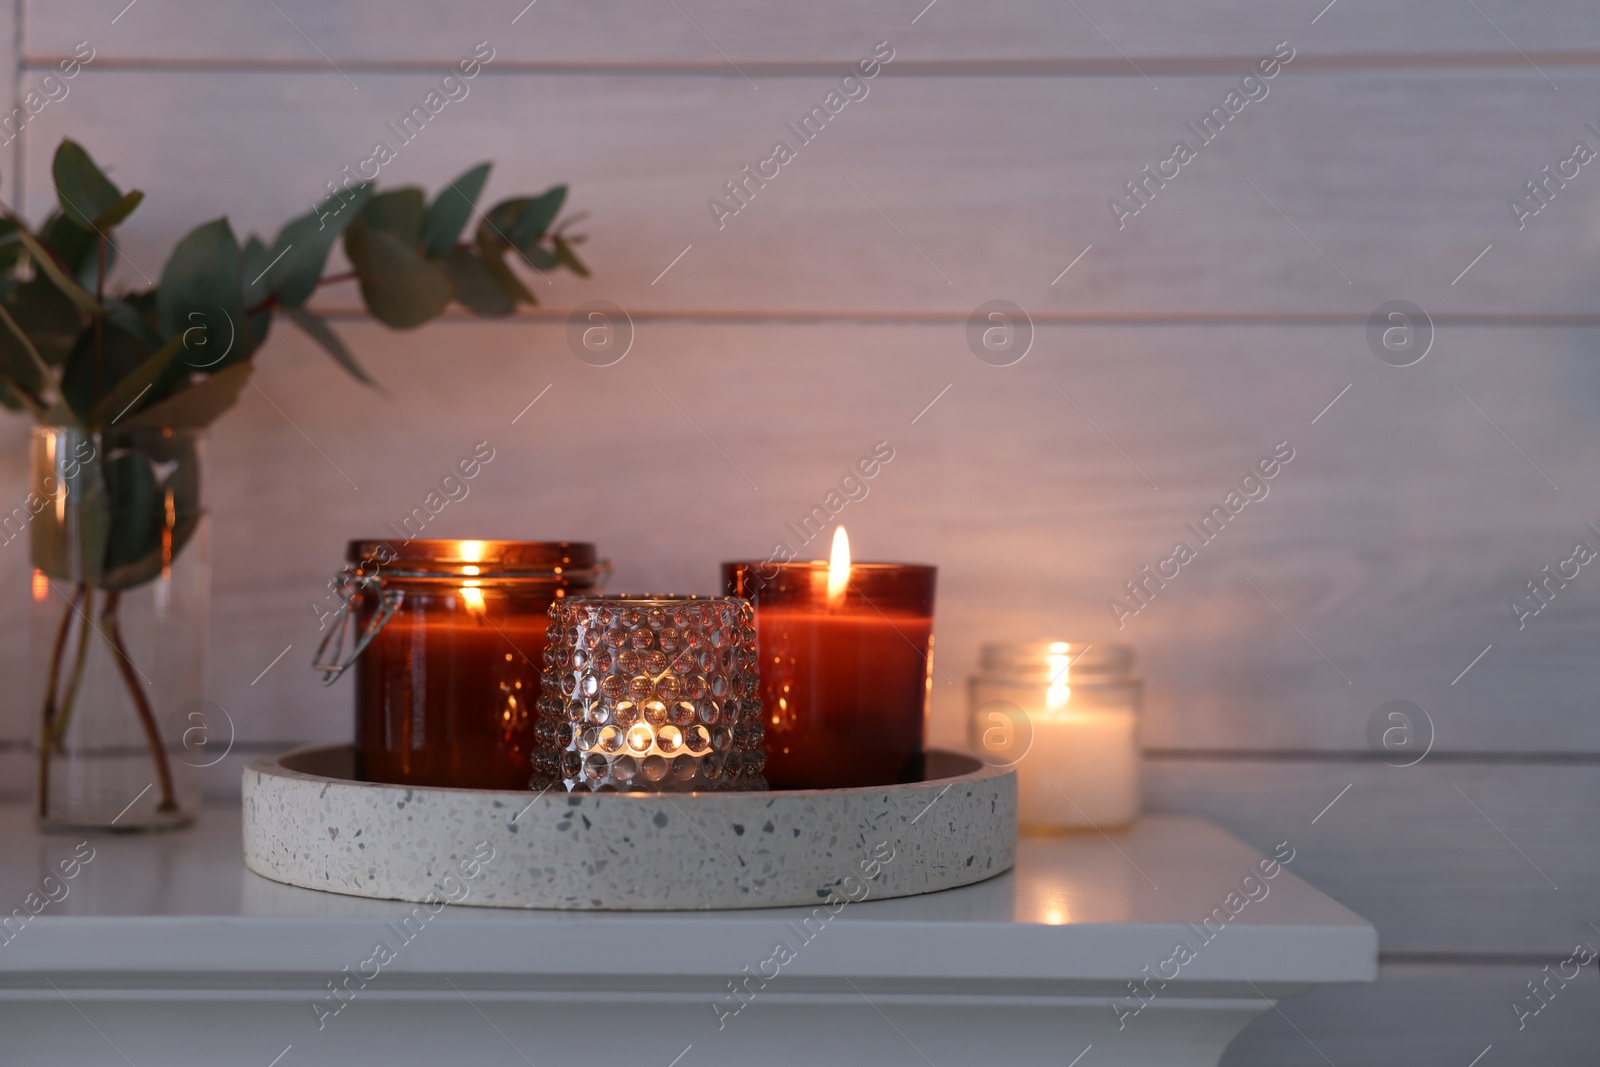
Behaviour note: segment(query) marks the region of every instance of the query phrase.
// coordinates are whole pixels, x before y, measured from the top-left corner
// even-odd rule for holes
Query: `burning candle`
[[[982,648],[980,674],[972,680],[969,740],[976,754],[987,761],[1016,765],[1018,776],[1019,825],[1032,831],[1124,827],[1135,820],[1140,809],[1139,683],[1130,677],[1131,652],[1124,647],[1045,642],[1034,644],[990,644]]]
[[[921,565],[851,562],[847,535],[842,526],[836,530],[830,561],[723,563],[724,591],[750,599],[755,607],[762,704],[767,723],[767,778],[772,788],[829,788],[874,785],[916,780],[921,777],[927,697],[930,684],[935,567]]]
[[[367,780],[411,785],[517,789],[529,787],[550,603],[570,593],[596,592],[609,567],[596,561],[593,545],[559,542],[415,540],[406,542],[357,541],[349,544],[349,565],[337,579],[347,602],[317,659],[329,682],[353,664],[356,676],[356,742],[359,774]]]

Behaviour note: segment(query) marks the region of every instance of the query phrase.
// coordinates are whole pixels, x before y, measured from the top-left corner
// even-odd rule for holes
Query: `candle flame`
[[[484,542],[477,540],[464,540],[459,543],[461,561],[471,563],[477,563],[482,561]]]
[[[851,564],[849,541],[844,527],[840,525],[836,530],[832,544],[828,575],[827,599],[830,604],[838,603],[849,583]]]
[[[1067,708],[1070,698],[1069,674],[1072,658],[1068,653],[1068,645],[1062,641],[1050,644],[1050,654],[1046,657],[1050,673],[1050,677],[1046,695],[1046,707],[1048,712],[1060,712]]]
[[[470,579],[464,582],[460,592],[469,612],[473,614],[481,615],[485,613],[486,607],[482,591],[479,587],[481,583],[477,580]]]

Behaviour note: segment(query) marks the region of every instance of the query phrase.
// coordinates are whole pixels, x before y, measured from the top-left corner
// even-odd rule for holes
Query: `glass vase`
[[[183,746],[202,714],[203,657],[210,583],[208,532],[200,497],[201,440],[198,430],[89,430],[41,425],[32,432],[31,493],[4,522],[26,521],[31,546],[33,639],[32,706],[35,710],[36,812],[42,829],[60,831],[91,829],[130,831],[179,828],[192,822],[198,806],[198,782]]]

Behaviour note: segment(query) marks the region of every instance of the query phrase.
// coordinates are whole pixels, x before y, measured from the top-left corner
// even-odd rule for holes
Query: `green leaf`
[[[510,315],[516,308],[517,296],[503,285],[491,268],[470,249],[452,249],[438,263],[451,280],[456,300],[477,314],[492,317]]]
[[[568,191],[566,185],[558,185],[537,197],[529,199],[523,207],[513,229],[509,234],[513,244],[520,249],[536,241],[545,234],[559,212]]]
[[[5,305],[48,365],[58,367],[64,364],[84,326],[84,319],[78,308],[54,285],[42,275],[20,285],[5,298]]]
[[[53,380],[48,367],[31,340],[4,306],[0,305],[0,355],[0,368],[10,380],[21,386],[24,391],[34,396],[41,396]]]
[[[249,315],[250,309],[260,306],[270,295],[266,276],[271,254],[259,238],[251,234],[241,250],[241,265],[242,297],[247,314],[253,349],[258,349],[265,341],[270,327],[272,316],[270,309],[264,309]]]
[[[371,194],[371,183],[363,183],[327,199],[312,212],[292,220],[283,227],[272,245],[268,259],[271,266],[265,280],[266,288],[283,308],[302,306],[315,291],[322,275],[328,255],[334,243],[363,208]],[[262,301],[258,298],[248,302],[247,307],[254,307]],[[245,278],[246,285],[258,275],[258,271]]]
[[[78,225],[59,212],[53,212],[37,232],[38,239],[56,255],[57,260],[64,265],[76,280],[86,288],[93,285],[98,266],[96,251],[99,237],[93,230]]]
[[[133,190],[123,196],[112,206],[93,220],[93,227],[102,233],[122,223],[142,202],[145,194],[139,190]]]
[[[85,421],[91,426],[96,427],[116,422],[137,410],[136,405],[153,400],[151,394],[158,382],[183,350],[181,335],[172,339],[124,377],[96,403]]]
[[[250,234],[241,249],[241,297],[246,308],[253,307],[265,300],[271,294],[266,272],[271,262],[272,254],[256,234]]]
[[[0,276],[9,277],[24,255],[26,250],[17,235],[18,224],[10,219],[0,217]]]
[[[565,201],[567,186],[556,186],[536,198],[522,197],[503,201],[492,208],[480,223],[478,233],[480,244],[488,234],[502,247],[514,247],[527,254],[545,234]]]
[[[284,314],[330,354],[344,369],[359,381],[368,385],[376,384],[358,363],[340,339],[321,318],[303,308],[284,309]]]
[[[63,214],[81,227],[95,229],[97,218],[113,209],[123,198],[121,192],[107,178],[82,147],[70,139],[64,139],[56,151],[52,166],[52,175]]]
[[[128,294],[125,298],[111,298],[106,301],[108,320],[138,338],[151,352],[161,348],[165,342],[152,323],[151,316],[154,309],[154,293]]]
[[[194,437],[186,434],[158,435],[112,431],[103,436],[104,447],[114,459],[107,465],[106,476],[112,508],[112,519],[103,573],[99,584],[106,589],[127,589],[158,577],[167,564],[176,559],[193,535],[201,519],[199,452]],[[163,468],[167,473],[156,482]]]
[[[553,239],[555,254],[560,263],[576,274],[582,277],[589,277],[590,273],[586,266],[576,257],[570,244],[561,236],[557,235]]]
[[[508,199],[495,205],[481,218],[476,231],[476,241],[479,245],[502,249],[515,246],[511,236],[524,209],[530,202],[530,197]]]
[[[561,261],[555,254],[535,242],[517,251],[523,260],[532,268],[541,272],[553,270],[561,265]]]
[[[95,332],[93,328],[84,330],[67,361],[61,378],[60,391],[78,421],[93,426],[92,415],[100,401],[113,391],[122,380],[137,370],[151,355],[150,350],[134,335],[107,321],[102,325],[101,336],[102,351],[97,366]]]
[[[159,324],[162,335],[184,337],[184,362],[192,368],[214,370],[247,359],[253,349],[244,316],[241,279],[241,250],[229,223],[224,217],[199,226],[180,241],[164,267],[158,289]]]
[[[112,565],[109,560],[98,582],[100,589],[129,589],[160,577],[168,559],[168,546],[159,542],[140,557]],[[188,515],[172,525],[171,556],[175,560],[200,527],[200,515]],[[117,544],[117,521],[113,518],[109,544]]]
[[[494,278],[501,288],[514,296],[516,300],[533,306],[538,303],[533,295],[503,260],[500,249],[491,245],[487,246],[480,240],[478,247],[478,258],[485,268]]]
[[[22,411],[25,405],[23,398],[9,385],[0,380],[0,404],[13,411]]]
[[[180,429],[206,426],[236,402],[240,393],[248,381],[253,365],[249,361],[237,362],[191,385],[167,399],[119,422],[119,427],[126,429],[150,428],[159,429],[169,428]]]
[[[18,229],[18,236],[27,248],[34,263],[64,295],[82,310],[92,315],[100,315],[104,311],[93,296],[73,279],[45,246],[26,229]]]
[[[345,236],[345,250],[360,277],[361,289],[366,306],[378,320],[394,328],[403,329],[420,325],[439,315],[454,296],[450,279],[436,266],[424,260],[415,249],[387,231],[360,226],[350,230]]]
[[[97,584],[104,589],[130,589],[159,577],[169,559],[167,546],[158,542],[154,547],[141,556],[114,566],[108,563]],[[191,539],[198,527],[201,516],[196,514],[179,518],[171,529],[170,558],[175,559]],[[114,524],[112,530],[114,544],[116,528]]]
[[[366,228],[390,233],[406,245],[413,246],[420,244],[425,202],[423,189],[416,187],[407,187],[372,196],[362,209],[352,228]]]
[[[111,572],[159,551],[165,515],[165,503],[151,463],[146,457],[135,452],[123,452],[104,463],[104,476],[109,504],[110,521],[103,572]]]
[[[476,203],[488,178],[492,164],[484,162],[462,174],[444,188],[429,207],[422,225],[421,237],[427,257],[434,260],[443,257],[451,250],[466,224],[474,212]]]

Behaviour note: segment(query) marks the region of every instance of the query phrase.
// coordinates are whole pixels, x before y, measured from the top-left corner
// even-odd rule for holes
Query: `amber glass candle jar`
[[[748,562],[723,563],[724,592],[749,599],[755,608],[762,709],[766,720],[767,780],[773,789],[860,787],[915,781],[922,777],[926,710],[932,666],[932,634],[936,570],[928,565],[846,562],[847,578],[830,584],[830,562]]]
[[[319,656],[319,667],[348,667],[355,658],[357,772],[365,780],[423,786],[518,789],[529,787],[549,606],[561,597],[598,592],[609,567],[596,561],[593,544],[562,542],[415,540],[408,542],[352,541],[340,582],[349,607],[344,644],[350,649],[342,663]]]

